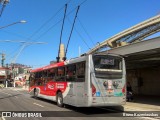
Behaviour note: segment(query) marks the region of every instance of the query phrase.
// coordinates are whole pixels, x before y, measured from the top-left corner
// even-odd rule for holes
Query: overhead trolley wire
[[[95,46],[95,45],[92,38],[87,31],[82,23],[78,17],[77,18],[77,19],[81,26],[84,31],[88,37],[91,42],[92,42],[93,46]]]
[[[49,19],[43,24],[41,25],[39,29],[38,29],[28,38],[30,39],[34,36],[43,28],[44,28],[44,26],[50,22],[53,18],[56,18],[54,17],[58,15],[58,14],[64,7],[60,8],[54,15],[55,16],[53,16]]]
[[[52,29],[62,21],[64,19],[60,19],[59,21],[54,24],[44,32],[36,39],[32,41],[36,41],[36,40],[41,38],[42,37]],[[76,10],[77,7],[74,8],[69,12],[66,14],[66,17],[70,15],[74,10]],[[86,2],[88,0],[85,0],[78,5],[80,6]],[[71,0],[66,3],[67,5],[70,1],[71,3]],[[63,7],[59,10],[61,10],[65,7]]]
[[[36,35],[43,27],[57,15],[64,7],[64,6],[60,8],[54,15],[55,16],[53,16],[42,25],[41,25],[39,29],[34,32],[27,40],[37,41],[37,39],[32,40],[32,37]],[[53,25],[46,31],[41,35],[37,38],[39,39],[43,36],[58,24],[62,21],[62,19],[60,20],[55,24]],[[76,8],[76,7],[70,11],[66,16],[67,16],[73,12]],[[80,5],[84,4],[87,0],[84,0],[84,1],[80,3]],[[88,48],[90,49],[86,42],[82,39]],[[76,31],[81,38],[82,38],[82,37],[78,31]],[[66,4],[72,1],[70,0],[66,3]]]
[[[43,24],[39,27],[41,28],[39,28],[28,38],[27,39],[29,42],[31,39],[32,41],[36,41],[38,40],[32,40],[32,39],[34,35],[35,36],[43,27],[44,29],[44,26],[57,16],[60,11],[64,8],[64,6],[62,7],[49,19]],[[70,0],[66,3],[66,4],[72,1]],[[22,46],[20,49],[23,47],[23,49],[26,48]],[[46,33],[51,29],[47,30],[48,31],[44,33]],[[43,36],[41,34],[41,36],[39,38]],[[57,24],[58,24],[58,23],[57,22]],[[53,26],[52,25],[52,27],[53,27]],[[44,34],[43,33],[43,35],[44,35]]]
[[[78,5],[80,6],[86,2],[88,0],[85,0]]]
[[[60,19],[59,21],[54,24],[43,33],[36,39],[33,41],[37,41],[36,40],[41,38],[42,37],[52,29],[62,21],[64,19]],[[72,13],[76,8],[75,6],[75,8],[71,10],[67,15],[66,13],[66,17]]]
[[[91,48],[89,46],[82,36],[78,31],[75,26],[74,30],[75,28],[75,31],[83,41],[84,43],[88,48],[89,49]],[[71,22],[67,16],[67,19],[71,25]]]
[[[34,36],[43,28],[45,28],[43,27],[47,24],[57,16],[58,14],[65,6],[62,7],[51,17],[44,23],[40,26],[41,27],[37,29],[29,38],[30,39]],[[65,4],[67,4],[72,1],[70,0]]]

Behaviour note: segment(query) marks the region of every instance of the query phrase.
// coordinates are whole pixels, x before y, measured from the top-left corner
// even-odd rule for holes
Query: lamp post
[[[26,23],[26,21],[24,20],[20,20],[22,21],[15,22],[1,27],[0,28],[1,29],[14,25],[20,23]]]
[[[13,25],[21,23],[26,23],[26,21],[25,20],[21,20],[21,21],[14,22],[10,24],[0,27],[0,29],[6,28]],[[12,70],[13,77],[14,79],[14,67]],[[5,59],[2,59],[2,66],[3,68],[3,64]],[[6,89],[7,87],[8,81],[6,81]],[[4,54],[2,54],[2,58],[4,58]],[[14,83],[15,84],[15,80]],[[14,86],[15,86],[16,85],[14,85]]]

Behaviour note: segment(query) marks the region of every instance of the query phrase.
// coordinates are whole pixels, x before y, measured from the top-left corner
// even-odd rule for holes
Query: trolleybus
[[[35,69],[31,70],[29,93],[35,97],[39,97],[43,98],[57,102],[57,105],[61,107],[66,104],[78,107],[104,106],[119,106],[125,104],[126,100],[126,74],[124,58],[118,55],[108,54],[107,55],[103,54],[95,54],[91,55],[87,55],[68,60],[61,62],[48,65],[40,68]]]

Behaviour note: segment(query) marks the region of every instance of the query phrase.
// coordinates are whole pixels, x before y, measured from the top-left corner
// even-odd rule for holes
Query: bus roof
[[[64,62],[58,62],[60,63],[56,63],[52,64],[39,68],[31,70],[31,72],[38,72],[46,70],[57,67],[64,66]]]

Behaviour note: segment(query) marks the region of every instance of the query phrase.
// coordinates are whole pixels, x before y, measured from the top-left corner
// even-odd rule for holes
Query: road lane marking
[[[34,104],[41,107],[45,107],[44,106],[37,103],[32,103]]]

